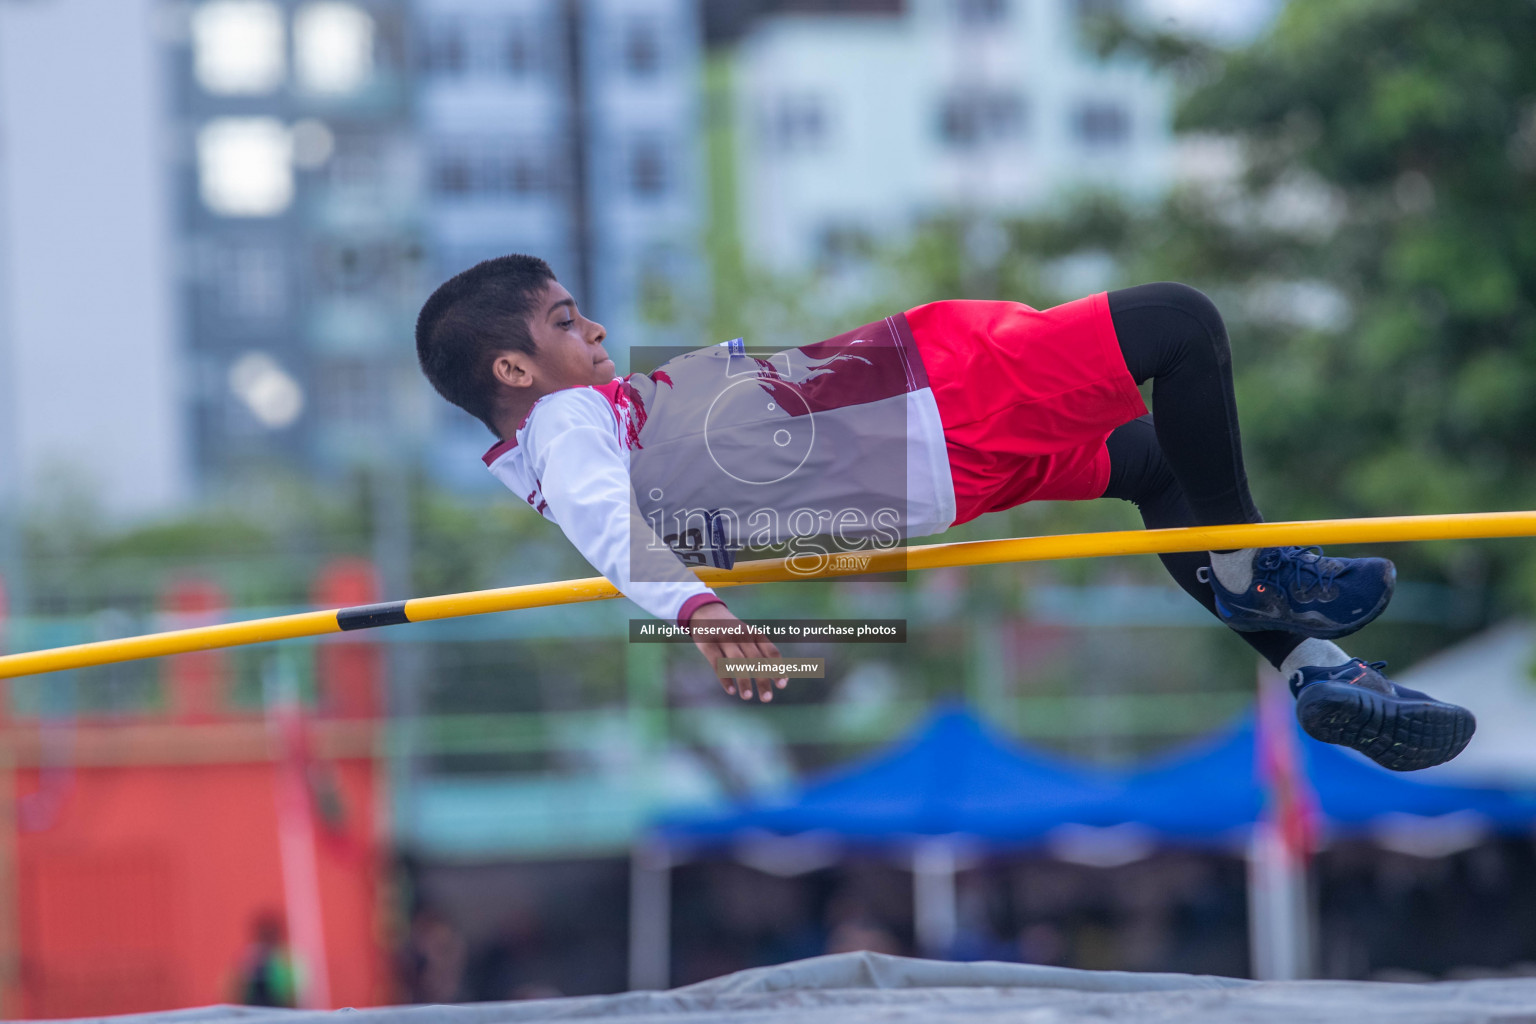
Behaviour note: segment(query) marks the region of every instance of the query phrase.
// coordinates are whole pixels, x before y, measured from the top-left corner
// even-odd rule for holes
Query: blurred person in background
[[[442,913],[432,906],[422,906],[413,914],[401,958],[400,973],[406,1001],[412,1003],[451,1003],[463,999],[464,980],[468,957],[468,943]]]
[[[805,540],[777,528],[811,508],[817,535],[830,534],[834,507],[839,543],[923,536],[1030,501],[1119,498],[1136,504],[1148,529],[1262,522],[1244,471],[1227,330],[1215,304],[1191,286],[1162,283],[1101,292],[1043,311],[1009,301],[936,301],[766,360],[747,357],[740,340],[674,358],[650,373],[616,377],[601,325],[583,316],[544,260],[511,254],[477,264],[441,285],[421,308],[415,336],[421,369],[441,396],[480,419],[499,440],[482,458],[493,475],[564,531],[574,545],[618,590],[653,615],[699,632],[693,639],[708,661],[777,659],[777,646],[738,620],[677,552],[684,546],[695,563],[729,567],[749,525],[755,545]],[[1398,685],[1333,642],[1375,621],[1392,598],[1396,568],[1384,558],[1329,558],[1312,548],[1275,547],[1161,555],[1179,586],[1242,637],[1290,682],[1304,730],[1321,741],[1351,746],[1394,771],[1422,769],[1456,757],[1476,728],[1471,712]],[[655,505],[664,498],[667,508],[703,513],[706,528],[692,543],[656,536]],[[770,674],[720,682],[728,693],[767,701],[788,679]],[[805,456],[773,481],[743,478],[717,461],[716,447],[732,453],[733,469],[748,474],[804,446]],[[824,422],[842,432],[816,446],[815,472],[799,473]],[[1154,382],[1155,420],[1137,389]]]
[[[242,955],[239,976],[237,1001],[243,1005],[291,1008],[297,1007],[297,981],[293,958],[287,946],[284,921],[275,913],[269,911],[257,916],[252,923],[250,944]]]
[[[905,952],[896,937],[888,930],[868,916],[861,915],[840,921],[833,926],[828,936],[825,953],[831,954],[860,951],[867,951],[901,956]]]
[[[1058,925],[1049,921],[1037,921],[1021,927],[1016,939],[1017,958],[1021,962],[1049,966],[1067,966],[1069,944]]]
[[[865,951],[905,956],[908,952],[903,943],[866,901],[870,894],[866,891],[862,898],[850,885],[829,898],[824,915],[826,929],[825,954]]]

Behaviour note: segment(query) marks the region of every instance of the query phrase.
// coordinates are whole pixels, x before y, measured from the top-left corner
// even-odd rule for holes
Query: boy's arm
[[[582,555],[624,594],[652,615],[687,625],[707,620],[717,628],[735,623],[734,634],[694,642],[714,667],[721,657],[763,658],[779,656],[771,642],[751,636],[724,604],[657,536],[634,503],[626,456],[606,419],[612,417],[599,396],[574,388],[572,393],[543,408],[530,420],[525,438],[529,459],[552,517]],[[770,676],[754,680],[759,697],[770,700],[774,681]],[[750,700],[754,687],[721,680],[726,690]]]

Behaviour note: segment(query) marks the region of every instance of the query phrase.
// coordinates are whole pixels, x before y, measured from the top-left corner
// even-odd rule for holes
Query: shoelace
[[[1297,591],[1303,593],[1309,589],[1303,575],[1304,571],[1311,573],[1314,578],[1312,587],[1325,593],[1344,566],[1335,561],[1332,568],[1325,569],[1319,568],[1323,563],[1321,548],[1312,546],[1293,546],[1268,549],[1255,560],[1254,567],[1257,575],[1261,574],[1262,579],[1278,587],[1284,587],[1283,575],[1288,567],[1292,570],[1291,575]],[[1302,555],[1316,551],[1316,558],[1304,559]]]

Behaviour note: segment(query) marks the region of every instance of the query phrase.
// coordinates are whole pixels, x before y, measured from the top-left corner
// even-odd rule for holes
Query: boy
[[[845,551],[935,533],[978,516],[1033,500],[1126,499],[1136,504],[1148,528],[1260,522],[1243,470],[1226,332],[1219,313],[1204,295],[1182,284],[1153,284],[1089,296],[1042,312],[1014,302],[933,302],[819,343],[754,360],[736,342],[684,355],[651,373],[616,377],[600,325],[584,317],[543,260],[514,254],[481,263],[444,283],[423,306],[415,332],[421,368],[440,394],[483,421],[500,440],[483,458],[491,472],[562,529],[587,559],[637,605],[683,625],[728,628],[725,640],[694,638],[707,659],[778,657],[775,645],[750,633],[682,560],[729,565],[731,549],[746,543],[798,543],[832,533]],[[1353,747],[1394,771],[1425,768],[1458,755],[1476,727],[1469,711],[1397,685],[1380,674],[1386,663],[1352,658],[1332,642],[1375,620],[1391,598],[1396,571],[1386,559],[1331,559],[1312,549],[1285,547],[1160,556],[1177,583],[1248,642],[1289,680],[1303,728],[1316,739]],[[726,691],[767,701],[785,680],[751,679]],[[1153,379],[1157,418],[1148,415],[1137,385]]]

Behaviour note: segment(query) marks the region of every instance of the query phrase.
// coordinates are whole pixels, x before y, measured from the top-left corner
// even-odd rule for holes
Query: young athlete
[[[1166,282],[1101,293],[1041,311],[1007,301],[945,301],[920,306],[825,341],[757,359],[735,342],[688,353],[650,373],[616,377],[602,326],[586,318],[543,260],[513,254],[484,262],[443,283],[421,309],[415,335],[421,367],[439,394],[483,421],[500,440],[483,458],[493,474],[565,533],[586,558],[623,593],[653,615],[694,626],[732,627],[724,639],[694,639],[707,659],[778,657],[776,645],[750,633],[685,563],[730,565],[732,549],[834,534],[844,551],[923,535],[1028,501],[1116,498],[1134,502],[1148,528],[1260,522],[1244,473],[1226,330],[1214,304],[1193,288]],[[1310,548],[1278,547],[1159,556],[1177,584],[1238,633],[1289,680],[1304,730],[1319,740],[1351,746],[1392,770],[1416,770],[1449,760],[1465,747],[1476,725],[1469,711],[1400,686],[1332,642],[1374,621],[1391,599],[1396,571],[1388,560],[1334,558]],[[767,701],[784,679],[755,678],[726,691]],[[1149,416],[1137,385],[1151,379],[1157,414]]]

